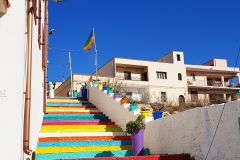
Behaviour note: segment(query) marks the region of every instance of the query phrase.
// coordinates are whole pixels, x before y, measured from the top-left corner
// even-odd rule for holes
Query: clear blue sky
[[[172,50],[183,51],[185,58],[185,64],[201,64],[213,58],[227,59],[229,67],[235,66],[237,56],[240,45],[240,0],[187,0],[183,1],[177,0],[95,0],[88,1],[78,0],[66,0],[60,4],[49,0],[49,30],[55,29],[55,33],[49,36],[49,45],[50,49],[48,57],[49,61],[48,70],[48,81],[62,81],[62,77],[68,78],[70,74],[68,66],[63,66],[62,63],[68,65],[68,52],[71,51],[72,67],[73,73],[87,74],[91,74],[95,71],[94,58],[94,50],[88,51],[83,51],[83,47],[90,33],[92,28],[95,28],[96,43],[98,52],[98,67],[100,67],[110,60],[115,57],[129,58],[154,61]],[[238,62],[236,67],[240,67],[240,62]]]

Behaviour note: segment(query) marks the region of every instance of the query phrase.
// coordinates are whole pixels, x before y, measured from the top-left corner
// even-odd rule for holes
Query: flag
[[[85,44],[83,49],[86,50],[90,50],[95,41],[94,32],[93,28],[91,32],[91,33],[88,38],[87,42]]]

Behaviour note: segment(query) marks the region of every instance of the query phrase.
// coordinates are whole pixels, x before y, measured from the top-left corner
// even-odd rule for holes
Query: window
[[[143,81],[147,81],[147,72],[144,72],[143,74],[142,72],[142,76],[141,80]]]
[[[213,86],[213,82],[212,79],[207,79],[207,85],[209,86]]]
[[[161,102],[167,102],[167,99],[166,92],[161,92]]]
[[[197,101],[198,99],[198,92],[196,91],[192,91],[190,92],[191,96],[191,101]]]
[[[192,80],[195,80],[195,74],[191,73],[190,74],[191,78],[192,76]]]
[[[167,73],[165,72],[156,72],[157,74],[157,79],[167,79]]]
[[[177,61],[181,61],[180,56],[180,54],[177,54]]]
[[[124,71],[124,79],[127,80],[131,80],[131,72],[127,71]]]
[[[180,73],[178,73],[178,80],[182,80],[182,74]]]

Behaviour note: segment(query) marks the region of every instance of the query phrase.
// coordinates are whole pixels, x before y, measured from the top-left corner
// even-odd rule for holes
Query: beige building
[[[200,100],[215,103],[226,100],[230,102],[239,91],[238,83],[234,84],[232,80],[237,77],[239,80],[239,68],[228,67],[226,59],[213,59],[201,65],[186,65],[184,62],[184,56],[183,52],[177,51],[173,51],[154,61],[150,61],[130,59],[120,58],[113,58],[99,69],[98,70],[98,77],[102,82],[108,79],[113,79],[118,82],[122,81],[125,87],[124,92],[136,99],[141,99],[144,94],[149,93],[151,101],[170,102],[177,104],[189,101],[196,102]],[[79,91],[81,86],[77,84],[87,81],[91,75],[83,75],[73,74],[73,88]],[[69,85],[63,84],[66,91],[62,94],[63,87],[58,87],[58,95],[62,95],[66,95],[70,88],[70,81],[69,79],[65,82]]]

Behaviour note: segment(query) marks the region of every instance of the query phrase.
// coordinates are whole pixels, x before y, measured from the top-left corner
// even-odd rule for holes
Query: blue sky
[[[95,29],[96,42],[98,53],[98,67],[102,66],[114,57],[128,58],[154,61],[169,52],[175,50],[184,52],[185,59],[185,64],[201,64],[213,58],[227,59],[229,67],[234,67],[236,62],[238,52],[240,45],[240,0],[182,0],[184,1],[174,0],[93,0],[89,1],[77,0],[66,0],[60,4],[49,0],[49,30],[54,29],[55,33],[49,36],[49,47],[50,49],[48,57],[49,62],[48,69],[48,81],[62,81],[62,75],[67,79],[70,75],[68,64],[68,53],[70,50],[71,56],[73,73],[86,74],[91,74],[95,71],[94,58],[94,50],[88,51],[83,51],[83,47],[92,29]],[[236,63],[239,69],[240,61]]]

